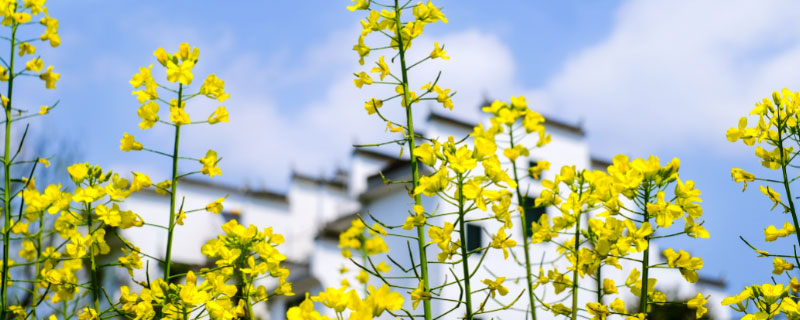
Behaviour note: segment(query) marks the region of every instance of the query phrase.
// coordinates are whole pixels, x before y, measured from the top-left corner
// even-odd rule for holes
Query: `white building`
[[[253,224],[261,228],[271,226],[286,237],[286,242],[278,248],[288,257],[285,265],[291,269],[290,280],[297,295],[293,297],[277,297],[269,301],[269,311],[262,303],[256,312],[266,319],[283,319],[287,308],[302,301],[305,292],[310,291],[312,295],[327,287],[339,287],[342,276],[338,269],[345,264],[351,271],[346,275],[355,288],[360,285],[352,279],[358,269],[340,255],[338,234],[348,228],[358,212],[367,219],[368,213],[390,225],[401,225],[414,202],[402,184],[384,184],[379,172],[390,180],[410,180],[409,160],[375,149],[357,149],[352,152],[349,168],[337,170],[331,177],[313,177],[297,172],[292,173],[290,184],[285,192],[241,189],[195,180],[181,180],[178,199],[185,197],[185,209],[200,208],[226,194],[225,210],[220,216],[204,212],[189,213],[184,226],[176,227],[173,260],[177,262],[177,274],[186,268],[211,265],[200,252],[200,246],[221,232],[220,226],[229,219],[236,218],[243,225]],[[519,174],[525,177],[529,165],[538,160],[546,160],[552,162],[551,171],[555,171],[563,165],[575,165],[580,168],[605,170],[609,163],[591,156],[584,130],[579,126],[547,118],[546,127],[553,141],[542,149],[533,149],[530,157],[517,159]],[[725,295],[723,281],[702,279],[695,285],[687,284],[676,270],[658,273],[657,290],[666,292],[671,298],[688,299],[699,291],[712,295],[707,305],[714,319],[730,319],[729,311],[718,304]],[[490,249],[484,263],[492,268],[478,270],[473,282],[473,290],[485,287],[479,280],[505,275],[508,280],[504,283],[511,292],[501,301],[511,301],[525,289],[524,270],[511,258],[504,260],[501,250]],[[430,113],[419,134],[445,142],[448,136],[466,137],[476,124],[437,113]],[[149,223],[166,225],[169,197],[148,192],[135,194],[125,204]],[[151,228],[127,229],[124,234],[145,252],[163,253],[165,249],[166,230]],[[487,244],[491,233],[496,232],[500,225],[495,219],[471,223],[468,242]],[[400,265],[410,266],[406,239],[386,237],[392,256]],[[523,319],[528,300],[524,295],[513,308],[522,310],[506,310],[490,315],[500,319]],[[557,256],[554,245],[541,244],[532,246],[532,261],[547,261]],[[447,267],[441,264],[430,264],[431,285],[454,279]],[[451,206],[437,199],[422,196],[425,209],[452,210]],[[542,189],[538,182],[528,178],[521,188],[533,197]],[[612,274],[622,284],[630,269],[626,267],[624,274],[606,266],[602,272]],[[595,293],[581,290],[579,304],[594,301]],[[454,298],[459,296],[458,286],[451,286],[442,291],[443,296]],[[511,236],[521,246],[523,236],[518,222]],[[621,287],[629,309],[635,308],[635,299]],[[449,304],[433,302],[435,315],[449,308]],[[538,290],[537,294],[548,302],[554,297],[554,293]],[[463,307],[444,318],[455,319],[463,316]],[[554,318],[551,313],[540,310],[537,314],[540,319]],[[428,249],[428,256],[434,259],[439,250],[435,246]],[[566,272],[566,261],[555,262],[559,271]],[[150,265],[151,276],[160,276],[159,267]],[[661,259],[659,250],[653,246],[651,259]],[[484,292],[476,295],[475,309],[484,297]],[[481,256],[470,256],[471,269]],[[515,255],[523,260],[522,248],[516,248]],[[400,275],[400,270],[392,264],[392,275]],[[403,285],[416,288],[415,279]],[[552,178],[553,173],[545,172],[543,178]],[[379,279],[372,279],[371,284],[380,285]],[[460,277],[459,266],[453,270]],[[594,285],[581,282],[586,288]],[[417,244],[411,243],[412,252]],[[487,309],[493,304],[490,298]],[[546,271],[552,265],[544,265]],[[514,284],[513,278],[521,278]],[[137,276],[143,278],[141,271]]]

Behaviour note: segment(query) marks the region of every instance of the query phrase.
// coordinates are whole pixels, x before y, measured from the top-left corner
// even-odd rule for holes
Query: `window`
[[[466,248],[468,252],[482,247],[482,239],[483,235],[481,227],[475,224],[468,223],[466,226],[466,239],[467,244]]]
[[[305,297],[301,295],[296,295],[292,297],[288,297],[290,298],[285,301],[285,308],[287,312],[291,307],[299,306],[305,299]]]
[[[525,219],[527,226],[527,237],[532,237],[532,231],[530,227],[532,222],[538,222],[540,217],[546,212],[546,206],[535,206],[535,197],[525,197],[522,204],[525,214]]]
[[[538,175],[534,176],[533,172],[531,172],[530,168],[534,168],[538,166],[538,162],[534,160],[530,160],[532,161],[529,161],[528,174],[528,176],[534,179],[535,180],[541,180],[542,178],[542,176],[540,172]]]
[[[222,218],[227,222],[231,220],[235,219],[240,222],[241,215],[241,211],[239,210],[225,210],[221,212],[221,214]]]

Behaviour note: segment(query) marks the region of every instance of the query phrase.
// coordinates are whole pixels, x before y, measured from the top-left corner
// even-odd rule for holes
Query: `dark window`
[[[533,160],[531,160],[530,162],[529,160],[529,165],[528,176],[534,179],[535,180],[541,180],[542,178],[542,174],[538,174],[540,175],[538,177],[534,177],[530,170],[530,169],[538,166],[538,162]]]
[[[482,229],[480,226],[473,224],[466,224],[467,247],[465,248],[469,251],[471,251],[482,247],[482,238],[483,236]]]
[[[231,220],[235,219],[239,221],[241,216],[241,212],[238,210],[225,210],[221,212],[221,214],[222,218],[227,222]]]
[[[525,214],[525,219],[527,226],[527,237],[532,237],[532,231],[530,227],[532,222],[538,222],[540,217],[546,212],[546,206],[535,206],[535,197],[525,197],[522,206],[524,210]]]
[[[292,297],[289,298],[291,299],[286,300],[286,304],[285,307],[287,311],[291,308],[297,306],[299,306],[305,299],[305,297],[301,295],[296,295]]]

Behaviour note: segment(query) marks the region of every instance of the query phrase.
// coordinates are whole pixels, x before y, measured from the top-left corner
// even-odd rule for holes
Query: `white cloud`
[[[796,2],[782,1],[769,2],[729,1],[724,3],[705,1],[680,2],[635,0],[626,3],[619,9],[610,34],[605,40],[566,60],[563,69],[544,86],[533,93],[533,100],[546,109],[568,116],[584,118],[594,149],[606,155],[620,152],[646,153],[690,145],[717,146],[725,151],[724,132],[752,108],[753,103],[776,89],[797,87],[800,77],[797,73],[800,29],[793,15],[800,7]]]
[[[310,174],[329,173],[337,166],[345,164],[353,143],[374,143],[398,138],[384,133],[384,124],[375,116],[367,116],[362,103],[371,96],[386,97],[394,94],[392,87],[374,85],[360,90],[354,87],[351,73],[372,68],[371,64],[382,52],[374,51],[363,66],[359,66],[348,35],[358,34],[356,29],[348,33],[335,31],[324,41],[300,55],[306,63],[294,69],[272,63],[263,64],[260,54],[244,53],[234,59],[231,67],[221,72],[225,77],[227,90],[233,95],[225,104],[229,106],[231,123],[204,129],[203,133],[188,132],[187,152],[202,152],[211,145],[225,158],[221,164],[224,172],[254,185],[284,186],[290,167]],[[433,60],[411,74],[412,85],[418,87],[436,77],[435,67],[440,67],[444,70],[439,85],[453,88],[459,92],[454,99],[459,114],[476,112],[485,92],[504,92],[513,86],[513,60],[509,49],[494,36],[474,30],[444,35],[436,41],[446,44],[451,61]],[[308,87],[309,91],[321,90],[319,97],[301,105],[281,106],[278,101],[293,101],[292,97],[279,99],[271,93],[286,86],[286,82],[301,83],[314,81],[319,77],[328,77],[333,80],[324,87]],[[421,38],[416,41],[412,50],[416,58],[426,56],[432,48],[433,39]],[[382,111],[385,115],[399,121],[404,119],[404,112],[397,101],[387,102]],[[421,104],[415,111],[420,121],[427,110],[427,105]],[[289,79],[275,78],[284,73]],[[330,56],[319,52],[334,52]]]

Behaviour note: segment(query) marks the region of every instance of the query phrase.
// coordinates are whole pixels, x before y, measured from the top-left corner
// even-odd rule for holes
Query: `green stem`
[[[597,287],[597,302],[602,304],[603,290],[602,279],[602,275],[601,270],[602,272],[602,264],[598,266],[597,275],[597,283],[596,281]]]
[[[576,214],[576,224],[574,238],[574,249],[575,260],[573,273],[572,294],[572,320],[577,320],[578,302],[578,278],[579,260],[580,256],[579,252],[580,246],[580,226],[582,209],[580,209]],[[583,173],[581,173],[579,177],[578,194],[578,201],[581,201],[583,189],[584,181]]]
[[[784,185],[785,190],[787,194],[787,200],[789,204],[792,217],[795,229],[799,231],[795,233],[796,237],[798,246],[800,246],[800,224],[798,224],[798,220],[794,204],[792,195],[789,184],[790,180],[788,178],[787,172],[786,168],[788,164],[785,158],[784,146],[783,143],[782,130],[778,129],[778,146],[781,157],[781,166],[783,178],[782,184]],[[778,106],[778,117],[780,120],[780,109]]]
[[[458,182],[458,195],[459,219],[458,217],[459,225],[459,232],[461,243],[462,267],[463,267],[464,286],[466,302],[466,320],[472,320],[473,318],[471,293],[469,266],[468,259],[469,261],[469,254],[466,247],[467,242],[466,235],[466,229],[464,205],[463,188],[463,176],[459,173],[457,178]]]
[[[90,278],[91,278],[92,295],[94,304],[95,311],[100,312],[100,307],[99,303],[100,291],[97,267],[95,256],[94,244],[92,244],[90,239],[89,251],[91,266]],[[92,206],[89,202],[86,207],[88,223],[89,237],[91,238],[93,232],[92,223],[93,225],[92,216]]]
[[[401,21],[401,10],[397,0],[394,3],[395,19],[397,40],[399,53],[398,53],[401,66],[404,101],[409,102],[405,107],[406,111],[406,126],[408,130],[407,134],[412,174],[412,183],[411,188],[414,198],[415,205],[422,205],[421,196],[412,191],[419,185],[419,167],[417,159],[414,153],[416,147],[415,140],[415,133],[413,125],[412,110],[410,100],[408,74],[407,70],[404,44],[401,35],[402,22]],[[423,287],[425,292],[430,292],[428,268],[428,262],[426,250],[426,240],[424,224],[417,227],[417,238],[418,250]],[[423,300],[424,320],[431,320],[432,316],[430,300]]]
[[[44,214],[40,212],[39,221],[39,229],[36,234],[36,251],[37,249],[36,261],[41,261],[42,241],[42,236],[44,228]],[[31,309],[32,319],[36,319],[36,310],[38,305],[39,297],[39,282],[34,280],[33,287],[33,300],[34,304]],[[40,274],[41,270],[41,263],[35,263],[35,273],[34,278],[38,278]]]
[[[5,107],[5,134],[3,163],[4,169],[3,211],[4,215],[3,246],[2,285],[0,283],[0,319],[6,319],[7,313],[7,283],[10,277],[9,272],[9,241],[11,226],[11,196],[10,191],[11,187],[10,168],[10,134],[12,121],[11,116],[13,85],[14,79],[15,45],[17,25],[12,25],[10,52],[10,62],[8,72],[10,76],[8,84],[7,95],[8,101]]]
[[[246,289],[250,286],[245,275],[241,270],[245,264],[245,256],[244,254],[239,258],[238,265],[238,271],[237,278],[238,291],[241,296],[240,299],[244,299],[245,302],[247,315],[246,316],[247,319],[254,320],[252,306],[249,300],[249,293]],[[234,301],[234,304],[238,304],[238,301]]]
[[[164,263],[164,280],[169,281],[171,262],[171,255],[173,239],[173,235],[175,226],[174,222],[176,213],[175,210],[178,179],[178,166],[179,152],[180,132],[181,124],[175,124],[174,147],[172,157],[172,168],[170,192],[170,212],[168,224],[168,231],[167,246]],[[182,91],[183,85],[180,83],[178,93],[178,99],[177,106],[182,106]]]
[[[366,239],[361,238],[362,244],[360,250],[361,251],[362,263],[363,266],[367,266],[368,258],[366,247],[363,243]],[[368,286],[368,282],[363,284],[363,288],[365,296],[369,296]]]
[[[526,210],[524,205],[522,205],[525,200],[522,195],[521,191],[520,182],[518,175],[516,163],[515,161],[511,161],[512,166],[512,170],[514,174],[514,180],[516,184],[516,193],[519,204],[522,209],[520,213],[520,220],[522,225],[523,241],[523,246],[525,261],[528,297],[531,316],[531,320],[536,320],[536,316],[535,301],[533,289],[533,283],[532,266],[530,260],[530,240],[528,236],[528,222],[526,220],[525,210]],[[511,149],[515,147],[512,125],[508,125],[509,131],[510,145]]]
[[[648,300],[648,281],[649,259],[650,237],[648,234],[645,238],[647,245],[647,249],[644,250],[642,262],[642,286],[640,294],[640,312],[647,314]],[[647,203],[649,203],[650,191],[650,187],[648,182],[645,186],[643,206],[644,222],[648,222],[650,218],[649,213],[647,209]]]
[[[579,261],[580,231],[581,213],[579,210],[576,215],[576,222],[574,240],[574,253],[575,258],[573,274],[572,293],[572,313],[571,320],[577,320],[578,302],[578,277]]]

